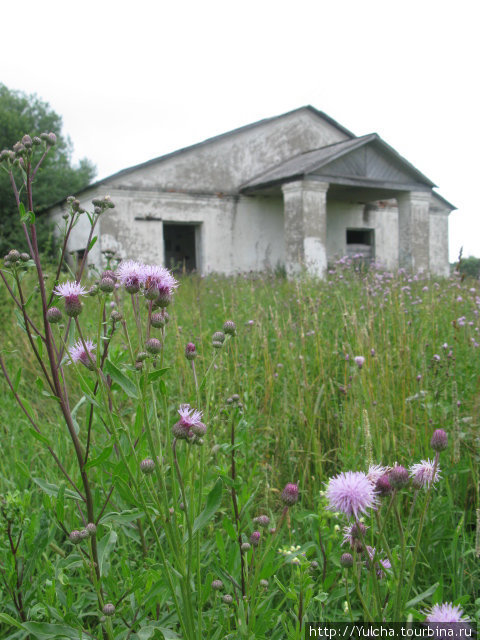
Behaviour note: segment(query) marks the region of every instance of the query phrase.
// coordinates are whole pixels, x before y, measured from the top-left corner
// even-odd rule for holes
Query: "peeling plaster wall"
[[[285,264],[284,227],[283,200],[281,196],[275,197],[241,197],[238,201],[233,221],[232,234],[233,241],[234,271],[253,271],[272,270]]]
[[[448,211],[439,211],[431,210],[429,218],[430,241],[429,256],[429,267],[431,272],[437,275],[448,277],[450,271],[448,241]]]
[[[128,191],[112,191],[110,195],[116,206],[101,217],[101,234],[102,250],[114,248],[121,259],[136,259],[147,263],[164,264],[163,222],[169,222],[195,224],[198,228],[197,255],[197,265],[202,274],[214,271],[231,273],[234,267],[232,247],[232,230],[235,199],[230,197],[206,196],[193,196],[175,193],[151,193]],[[139,221],[134,218],[144,218]]]
[[[388,203],[377,210],[369,210],[368,218],[364,218],[364,205],[342,202],[329,202],[327,197],[327,256],[329,262],[333,262],[337,259],[347,254],[346,235],[347,228],[374,229],[375,233],[375,259],[387,268],[392,269],[398,267],[398,210],[394,204]]]

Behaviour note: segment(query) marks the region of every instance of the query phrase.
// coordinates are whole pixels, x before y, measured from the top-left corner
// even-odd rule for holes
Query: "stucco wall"
[[[237,204],[233,226],[233,269],[238,272],[252,270],[259,271],[276,268],[285,264],[283,200],[281,196],[273,197],[263,197],[241,197]]]
[[[387,268],[391,269],[398,266],[398,212],[396,206],[392,203],[381,204],[377,210],[369,210],[368,215],[364,215],[364,204],[329,201],[327,196],[327,256],[329,262],[333,262],[337,259],[347,254],[346,229],[374,229],[375,235],[375,259]]]

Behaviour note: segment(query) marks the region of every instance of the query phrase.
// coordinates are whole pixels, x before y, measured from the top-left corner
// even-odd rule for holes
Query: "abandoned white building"
[[[118,256],[167,266],[180,265],[206,274],[213,271],[228,274],[284,267],[290,276],[304,268],[322,277],[329,263],[342,256],[360,253],[393,269],[397,267],[448,275],[448,215],[455,207],[431,189],[436,186],[375,133],[357,137],[325,114],[308,105],[290,112],[254,123],[122,171],[93,184],[77,195],[84,208],[91,209],[91,199],[109,194],[116,207],[101,215],[98,225],[98,240],[91,253],[91,262],[100,265],[104,250],[114,250]],[[74,229],[68,248],[70,252],[84,251],[88,232],[86,219]],[[67,208],[65,203],[52,207],[51,214],[57,221]]]

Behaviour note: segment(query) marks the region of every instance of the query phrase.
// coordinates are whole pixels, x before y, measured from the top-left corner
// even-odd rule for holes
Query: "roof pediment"
[[[344,141],[297,155],[265,172],[242,186],[241,191],[247,192],[308,177],[315,177],[339,184],[354,184],[360,186],[379,186],[402,190],[410,189],[428,190],[436,185],[386,143],[376,134],[370,134],[362,137]]]

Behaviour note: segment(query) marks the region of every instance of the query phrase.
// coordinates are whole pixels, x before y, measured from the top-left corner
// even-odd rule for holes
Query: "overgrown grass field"
[[[128,429],[116,443],[107,416],[99,410],[92,417],[88,468],[97,515],[105,504],[96,524],[103,595],[116,609],[106,628],[116,639],[196,637],[181,625],[156,542],[168,549],[157,505],[147,519],[125,465],[129,465],[151,505],[162,490],[170,508],[169,517],[184,537],[180,555],[191,553],[183,502],[195,505],[194,515],[207,512],[191,551],[196,572],[187,578],[195,595],[191,626],[203,638],[302,638],[307,621],[337,621],[365,619],[358,593],[339,562],[349,545],[342,544],[347,517],[329,507],[325,492],[329,478],[347,470],[367,472],[370,465],[410,465],[435,456],[429,444],[435,429],[448,432],[448,446],[439,459],[441,479],[435,484],[425,518],[411,591],[403,612],[417,621],[435,603],[454,602],[473,620],[480,614],[479,514],[480,290],[477,282],[457,278],[435,280],[338,263],[324,282],[303,277],[294,282],[271,275],[182,277],[168,313],[163,353],[150,385],[156,402],[147,410],[158,423],[157,435],[162,445],[165,480],[163,488],[139,473],[132,456],[122,461],[118,448],[129,437],[140,461],[151,454],[135,403],[135,386],[144,374],[133,367],[120,321],[110,341],[112,411]],[[2,378],[0,482],[1,491],[0,540],[0,637],[9,638],[101,637],[97,597],[89,575],[88,553],[70,541],[69,532],[85,527],[82,507],[46,447],[53,449],[70,477],[80,487],[80,476],[68,433],[55,400],[40,374],[18,311],[14,311],[3,288],[0,307],[2,353],[12,385],[40,429],[40,436],[20,409],[8,384]],[[201,447],[179,447],[185,494],[176,480],[166,451],[181,402],[201,409],[207,430]],[[83,439],[87,434],[95,378],[93,372],[66,365],[75,428]],[[409,486],[398,495],[398,513],[405,523],[418,523],[425,495]],[[240,537],[244,544],[258,527],[252,519],[262,513],[271,519],[258,544],[243,554],[247,594],[242,598]],[[86,298],[81,316],[84,336],[97,336],[99,298]],[[119,290],[108,296],[106,303],[134,324],[129,296]],[[397,520],[392,516],[383,529],[394,559],[403,544]],[[219,349],[212,348],[212,336],[228,319],[236,322],[236,334]],[[396,577],[387,572],[380,581],[382,604],[396,599]],[[281,492],[286,483],[298,483],[299,502],[282,512]],[[185,345],[196,344],[195,370],[200,388],[196,389],[191,360],[185,359]],[[375,546],[370,518],[365,516],[365,543]],[[406,530],[406,553],[412,555],[416,539]],[[39,318],[38,292],[31,298],[32,317]],[[375,589],[366,577],[360,579],[360,589]],[[213,580],[222,580],[223,590],[212,589]],[[187,597],[178,585],[181,603]],[[239,513],[235,516],[233,488]],[[382,500],[377,510],[388,509]]]

